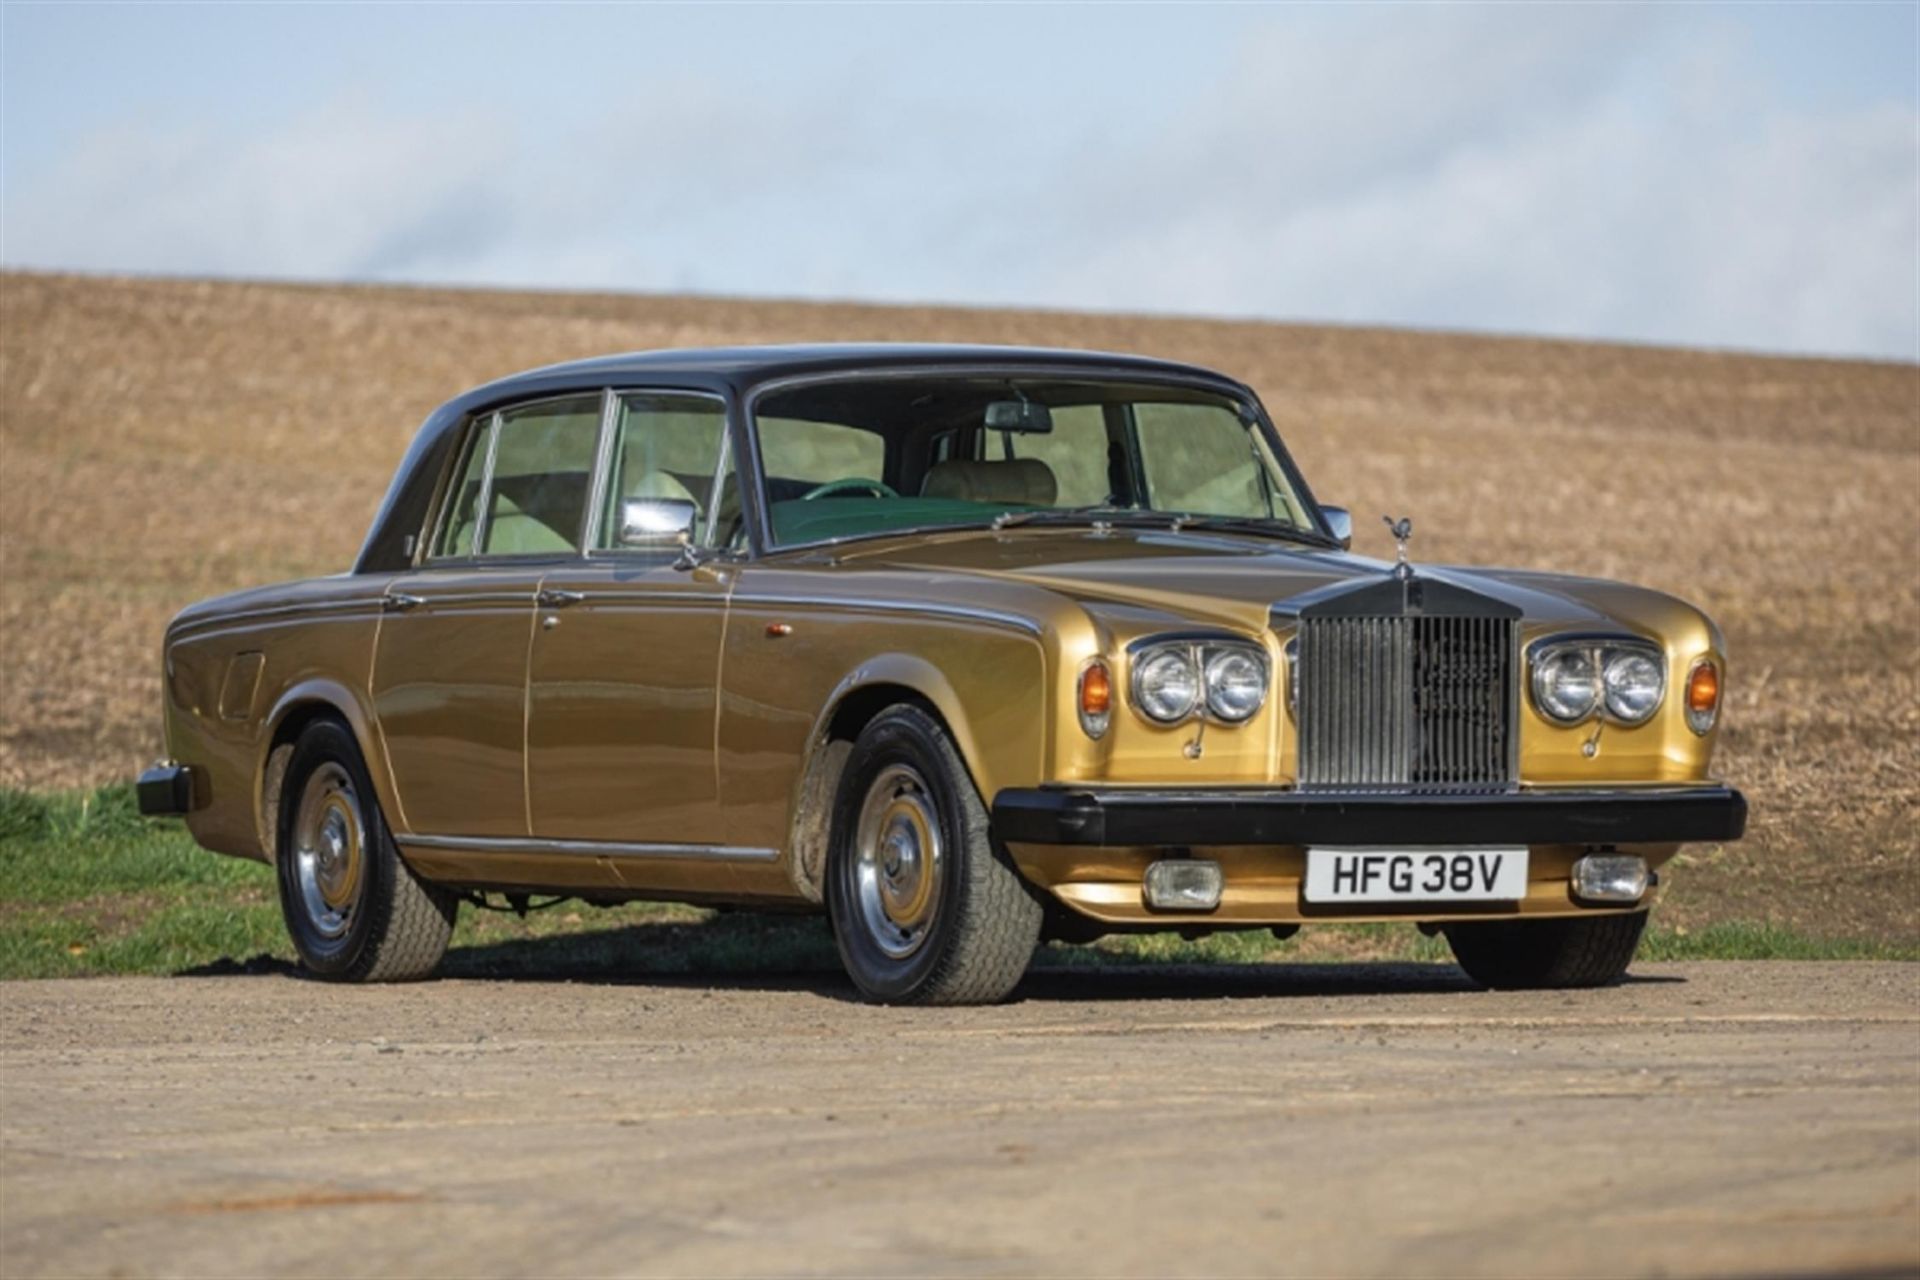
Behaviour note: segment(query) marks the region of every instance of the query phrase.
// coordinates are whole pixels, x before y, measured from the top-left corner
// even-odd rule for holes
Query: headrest
[[[1057,497],[1058,485],[1052,469],[1040,459],[1011,459],[998,461],[955,460],[938,463],[929,470],[922,487],[922,496],[986,503],[1051,506]]]
[[[645,471],[629,482],[622,497],[636,499],[680,499],[698,504],[692,492],[677,478],[663,471]]]

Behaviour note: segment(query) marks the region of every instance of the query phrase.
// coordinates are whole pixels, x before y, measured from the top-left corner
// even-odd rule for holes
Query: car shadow
[[[636,986],[695,986],[712,989],[808,991],[830,999],[860,999],[842,970],[830,930],[821,918],[729,911],[698,921],[656,921],[460,945],[451,948],[437,973],[441,978],[517,982],[572,982]],[[1455,964],[1441,961],[1280,961],[1257,963],[1176,960],[1146,961],[1083,948],[1045,947],[1012,997],[1016,1001],[1200,1000],[1455,993],[1479,990]],[[246,959],[226,958],[178,971],[176,976],[308,976],[297,965],[275,956],[260,955]],[[1676,975],[1628,976],[1627,984],[1684,982]]]

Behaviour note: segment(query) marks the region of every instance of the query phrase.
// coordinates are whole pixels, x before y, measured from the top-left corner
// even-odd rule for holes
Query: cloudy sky
[[[1122,309],[1492,330],[1920,360],[1920,5],[988,7],[31,5],[7,0],[0,21],[0,262],[22,267]]]

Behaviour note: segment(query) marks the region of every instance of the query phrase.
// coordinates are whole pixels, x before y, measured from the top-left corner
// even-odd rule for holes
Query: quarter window
[[[432,558],[469,556],[475,552],[474,538],[481,510],[486,463],[490,455],[495,417],[489,414],[475,420],[468,433],[464,456],[445,504],[447,514],[440,537],[433,547]]]

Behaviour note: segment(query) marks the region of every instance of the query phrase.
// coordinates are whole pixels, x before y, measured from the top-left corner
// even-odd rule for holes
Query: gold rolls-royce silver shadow
[[[271,863],[298,957],[313,974],[348,981],[420,979],[436,970],[462,901],[555,894],[601,903],[648,899],[825,912],[857,990],[887,1002],[985,1003],[1012,993],[1041,941],[1145,930],[1294,930],[1317,922],[1396,921],[1444,934],[1468,975],[1489,987],[1589,986],[1618,980],[1632,959],[1664,866],[1684,843],[1739,838],[1746,803],[1709,774],[1727,678],[1722,634],[1700,610],[1664,594],[1608,581],[1417,563],[1400,520],[1395,562],[1352,555],[1349,513],[1316,499],[1250,388],[1220,373],[1160,360],[1069,351],[880,345],[719,349],[618,355],[536,370],[468,391],[434,412],[419,431],[349,573],[241,592],[188,607],[163,640],[166,758],[139,780],[143,811],[179,815],[206,849]]]

